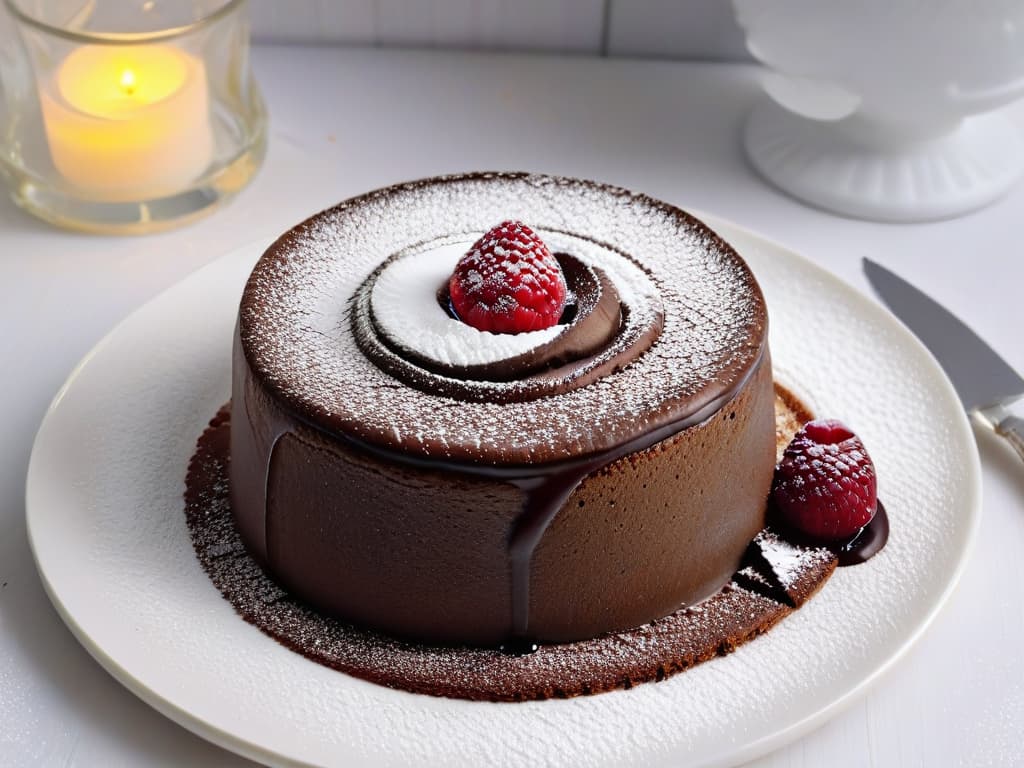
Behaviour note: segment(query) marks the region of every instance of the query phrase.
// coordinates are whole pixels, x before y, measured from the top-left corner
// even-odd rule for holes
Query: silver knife
[[[863,259],[863,266],[865,274],[879,296],[925,345],[937,359],[951,380],[965,408],[972,417],[1006,439],[1024,460],[1024,419],[1014,414],[1011,408],[1015,402],[1024,400],[1024,379],[983,340],[950,312],[909,283],[880,265],[868,259]]]

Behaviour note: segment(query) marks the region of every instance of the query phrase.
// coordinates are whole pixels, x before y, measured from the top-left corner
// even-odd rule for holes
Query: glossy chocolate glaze
[[[842,567],[857,565],[865,562],[880,552],[888,541],[890,525],[887,513],[883,504],[879,500],[875,514],[870,522],[855,536],[850,541],[830,546],[836,552],[838,559],[838,565]]]
[[[510,478],[524,493],[525,500],[522,513],[515,523],[509,543],[509,551],[512,567],[512,620],[510,637],[530,639],[529,617],[530,601],[530,568],[535,549],[554,518],[583,479],[592,473],[626,456],[644,451],[682,431],[705,421],[717,412],[747,384],[746,378],[739,383],[735,392],[725,393],[720,400],[714,401],[675,422],[665,425],[613,449],[594,456],[536,469],[529,475]],[[486,468],[480,473],[485,477],[496,479],[501,478],[505,470]]]

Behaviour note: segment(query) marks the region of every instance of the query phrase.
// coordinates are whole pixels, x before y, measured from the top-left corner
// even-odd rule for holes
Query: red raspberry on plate
[[[512,334],[545,329],[558,323],[565,306],[567,289],[560,265],[540,238],[526,225],[517,221],[506,221],[484,234],[459,261],[449,281],[449,290],[452,308],[462,321],[482,331]]]
[[[808,423],[799,431],[785,450],[781,461],[776,469],[772,489],[772,500],[783,521],[796,530],[813,538],[832,541],[853,538],[873,517],[877,508],[877,492],[875,468],[860,438],[841,422],[834,420],[816,420]]]

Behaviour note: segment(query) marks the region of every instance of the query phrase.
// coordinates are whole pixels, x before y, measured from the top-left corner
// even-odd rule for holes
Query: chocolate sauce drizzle
[[[878,500],[876,511],[872,519],[851,538],[844,540],[830,542],[813,538],[786,525],[773,507],[769,511],[769,520],[785,534],[786,539],[803,546],[827,548],[836,555],[838,567],[848,567],[862,564],[876,555],[885,547],[889,537],[890,525],[886,509],[882,502]]]
[[[377,684],[421,694],[490,701],[521,701],[589,695],[661,680],[736,649],[740,645],[763,634],[810,598],[827,580],[835,567],[836,555],[820,547],[787,551],[799,555],[801,566],[783,581],[770,565],[771,550],[781,541],[768,529],[757,536],[733,581],[697,607],[688,607],[634,629],[567,644],[537,644],[512,639],[500,649],[428,646],[388,637],[321,614],[277,587],[239,538],[227,493],[230,458],[229,423],[232,415],[227,407],[221,409],[199,440],[186,477],[185,515],[197,558],[215,586],[243,619],[286,647],[319,664]]]
[[[610,449],[587,456],[565,461],[523,466],[494,466],[462,463],[436,458],[428,458],[386,450],[343,433],[331,434],[334,439],[342,440],[352,448],[382,460],[420,469],[450,472],[508,482],[520,489],[524,496],[523,511],[514,524],[508,544],[512,591],[509,643],[518,648],[529,642],[530,566],[534,552],[548,527],[574,490],[587,476],[625,456],[642,451],[714,416],[743,388],[765,360],[766,345],[762,345],[758,361],[738,380],[690,412]],[[288,432],[287,419],[276,419],[270,440],[264,496],[265,536],[265,557],[273,568],[271,503],[268,495],[274,452],[280,440]],[[321,427],[296,413],[294,417],[313,430],[321,431]]]
[[[836,554],[838,558],[838,565],[842,567],[857,565],[865,562],[882,550],[887,542],[890,528],[887,512],[881,501],[878,501],[875,514],[869,523],[863,528],[850,540],[830,547]]]
[[[642,451],[712,417],[745,386],[747,379],[759,369],[760,360],[744,378],[694,411],[607,451],[568,461],[538,465],[501,467],[469,464],[397,453],[359,440],[349,435],[333,434],[353,448],[383,460],[421,469],[453,472],[511,483],[522,492],[524,500],[521,515],[516,519],[509,537],[508,550],[511,573],[511,612],[508,638],[502,646],[502,651],[516,655],[532,653],[538,647],[530,635],[530,570],[533,554],[549,526],[575,489],[588,475],[627,455]],[[882,549],[888,539],[889,525],[885,507],[880,502],[873,520],[851,540],[834,544],[824,544],[787,529],[786,538],[807,547],[828,547],[837,557],[839,566],[850,566],[864,562]],[[264,492],[264,544],[263,559],[273,568],[273,518],[269,493],[274,454],[279,441],[291,429],[287,418],[274,419],[267,462]],[[764,596],[785,602],[777,590],[769,590]],[[300,418],[303,423],[315,430],[320,429],[315,424]],[[745,586],[757,588],[757,584],[748,581]]]

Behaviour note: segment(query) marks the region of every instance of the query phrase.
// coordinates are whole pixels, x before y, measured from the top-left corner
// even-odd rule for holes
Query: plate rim
[[[982,466],[971,420],[966,412],[960,407],[961,418],[957,419],[958,429],[967,440],[970,465],[966,475],[970,482],[970,516],[955,567],[945,585],[925,616],[904,640],[897,650],[858,683],[821,710],[751,744],[749,753],[739,760],[752,760],[781,747],[823,725],[855,703],[907,656],[932,626],[958,587],[976,546],[983,510]],[[960,399],[949,377],[935,356],[902,320],[883,303],[875,301],[828,269],[781,242],[719,216],[697,211],[696,216],[717,232],[721,227],[765,243],[802,261],[822,279],[878,309],[903,332],[905,341],[923,352],[932,368],[934,379],[942,383],[947,397],[959,404]],[[723,235],[728,243],[730,237]]]
[[[141,682],[88,635],[65,605],[48,577],[37,547],[38,532],[33,524],[33,477],[39,473],[39,441],[68,393],[82,373],[114,338],[150,305],[186,281],[200,280],[205,273],[213,274],[228,262],[267,246],[274,238],[260,238],[233,249],[195,270],[140,305],[105,334],[73,368],[48,407],[33,440],[25,487],[26,524],[30,549],[47,596],[76,639],[107,672],[143,702],[196,735],[247,758],[274,765],[302,766],[313,765],[241,738],[189,712]],[[899,646],[856,682],[822,708],[723,755],[711,757],[700,765],[731,765],[756,758],[793,741],[825,723],[853,704],[906,656],[928,630],[951,599],[976,546],[982,513],[982,490],[980,457],[968,415],[960,409],[961,417],[955,420],[959,438],[967,448],[965,472],[969,512],[956,554],[956,563],[940,592],[932,600],[925,615],[899,640]],[[809,273],[874,311],[880,311],[901,333],[901,342],[917,347],[931,367],[931,378],[940,382],[951,402],[960,402],[949,379],[933,355],[895,315],[826,268],[818,264],[791,247],[717,215],[688,208],[688,212],[710,226],[729,243],[736,234],[785,253]]]

